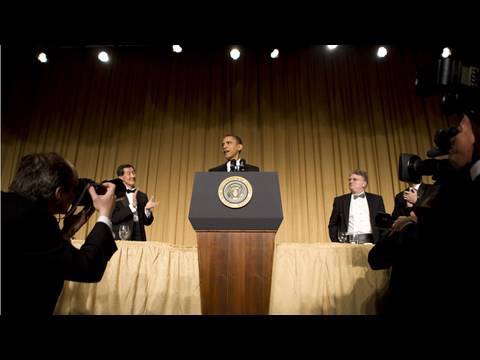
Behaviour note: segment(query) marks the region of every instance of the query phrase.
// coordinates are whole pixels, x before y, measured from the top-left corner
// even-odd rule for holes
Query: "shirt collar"
[[[470,173],[472,181],[474,181],[479,175],[480,177],[480,160],[477,160],[474,165],[470,168]]]

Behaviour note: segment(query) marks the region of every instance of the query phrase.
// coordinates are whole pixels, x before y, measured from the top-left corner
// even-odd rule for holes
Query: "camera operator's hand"
[[[67,240],[71,239],[74,234],[86,223],[95,210],[92,206],[88,208],[84,208],[77,214],[72,214],[64,218],[62,233],[64,239]]]
[[[417,190],[414,188],[410,188],[410,189],[404,192],[403,198],[407,201],[407,205],[408,207],[412,207],[417,201],[418,197]]]
[[[410,213],[414,215],[406,216],[402,216],[398,217],[396,221],[393,224],[391,229],[393,231],[391,232],[400,231],[408,224],[414,222],[416,223],[417,222],[417,218],[415,214],[412,212]]]
[[[110,220],[115,204],[115,198],[116,200],[115,191],[115,184],[111,183],[104,183],[103,185],[107,190],[104,195],[98,195],[95,190],[91,185],[88,190],[92,199],[93,204],[95,208],[99,211],[99,215],[107,216]]]

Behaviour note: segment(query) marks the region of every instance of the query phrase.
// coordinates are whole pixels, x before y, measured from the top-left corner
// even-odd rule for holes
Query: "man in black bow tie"
[[[349,185],[351,193],[339,196],[334,199],[332,212],[329,223],[329,235],[332,242],[339,242],[338,233],[345,232],[352,234],[359,243],[372,242],[376,242],[380,236],[379,231],[374,225],[375,215],[379,212],[385,212],[384,202],[382,197],[371,193],[365,192],[368,182],[368,176],[366,171],[360,170],[354,170],[349,177]]]
[[[225,135],[222,142],[222,150],[227,161],[226,163],[208,170],[211,171],[233,172],[242,171],[254,171],[258,172],[259,168],[253,165],[247,164],[245,160],[240,157],[240,154],[243,149],[243,143],[240,137],[233,135]]]
[[[113,230],[115,234],[115,239],[143,241],[147,241],[144,227],[152,224],[154,219],[152,209],[159,203],[154,201],[154,196],[148,199],[147,194],[142,192],[135,188],[136,178],[136,174],[134,166],[129,164],[122,164],[117,169],[117,175],[123,182],[127,189],[126,197],[117,200],[115,208],[112,215]],[[121,225],[127,225],[129,231],[123,231],[119,233]]]

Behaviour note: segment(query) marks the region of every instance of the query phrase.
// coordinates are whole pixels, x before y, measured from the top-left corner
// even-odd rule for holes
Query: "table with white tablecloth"
[[[109,261],[102,280],[98,283],[82,283],[67,281],[56,307],[55,314],[159,315],[201,314],[198,260],[196,247],[185,248],[158,242],[117,241],[118,250]],[[309,243],[295,243],[278,243],[275,248],[270,301],[270,315],[282,314],[329,315],[377,314],[377,306],[387,287],[390,274],[388,270],[374,271],[369,268],[367,258],[372,244]],[[73,245],[80,247],[83,241],[74,239]]]

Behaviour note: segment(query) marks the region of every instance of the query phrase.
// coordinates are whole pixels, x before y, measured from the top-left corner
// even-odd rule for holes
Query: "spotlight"
[[[278,58],[279,54],[279,50],[277,49],[275,49],[271,52],[270,57],[273,58]]]
[[[109,56],[107,52],[103,51],[102,51],[98,53],[98,59],[103,62],[106,63],[110,61]]]
[[[37,59],[42,63],[46,63],[48,60],[47,56],[44,52],[40,52],[42,53],[39,53]]]
[[[181,53],[182,51],[182,47],[179,45],[174,45],[172,46],[173,52],[177,53]]]
[[[378,48],[377,53],[377,57],[382,58],[386,56],[388,52],[386,48],[382,46]]]
[[[451,54],[451,50],[447,47],[443,48],[443,50],[441,56],[444,58],[448,58]]]
[[[337,45],[327,45],[327,49],[329,50],[333,50],[337,48],[339,46]]]
[[[233,60],[237,60],[240,56],[240,52],[238,48],[232,48],[230,52],[230,56]]]

